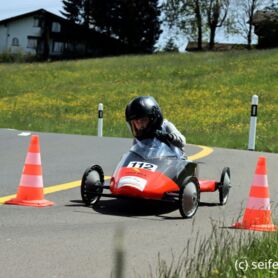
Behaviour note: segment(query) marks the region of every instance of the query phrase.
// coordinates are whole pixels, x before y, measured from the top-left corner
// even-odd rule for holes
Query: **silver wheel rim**
[[[198,206],[198,193],[196,184],[193,182],[189,182],[189,183],[185,185],[182,196],[182,208],[184,213],[187,217],[191,217],[195,212]]]
[[[86,186],[87,195],[91,197],[91,199],[90,203],[93,204],[96,202],[99,196],[98,194],[99,192],[100,191],[95,188],[94,187],[95,184],[100,184],[101,182],[100,174],[95,170],[91,170],[93,171],[90,171],[86,178],[85,184]]]
[[[227,171],[224,176],[222,187],[223,200],[223,204],[225,204],[227,201],[229,193],[229,190],[231,186],[230,177]]]

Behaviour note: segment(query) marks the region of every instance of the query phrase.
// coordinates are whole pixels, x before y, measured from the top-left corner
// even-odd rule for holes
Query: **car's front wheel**
[[[88,206],[96,204],[99,200],[103,191],[104,179],[104,174],[102,168],[98,165],[94,165],[88,168],[87,168],[83,175],[81,185],[81,193],[82,201]]]
[[[199,183],[196,177],[187,177],[184,181],[180,189],[179,196],[179,209],[181,214],[183,218],[192,218],[196,212],[198,208],[200,199],[200,190]]]

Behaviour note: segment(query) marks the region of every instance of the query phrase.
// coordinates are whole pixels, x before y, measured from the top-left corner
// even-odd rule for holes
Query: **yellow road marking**
[[[56,192],[71,189],[80,186],[81,182],[81,180],[76,180],[78,181],[74,181],[67,183],[56,185],[51,186],[44,188],[44,194],[48,194]],[[203,149],[199,152],[195,154],[188,157],[189,160],[196,160],[205,157],[209,155],[213,152],[213,149],[205,146],[197,146]],[[11,195],[0,197],[0,205],[4,204],[4,203],[12,198],[16,198],[16,194],[12,194],[14,195]],[[109,176],[105,176],[105,179],[109,179],[110,178]]]
[[[70,189],[80,186],[81,182],[81,180],[76,180],[78,181],[75,181],[63,184],[57,185],[52,186],[44,188],[44,194],[48,194],[53,193],[59,191],[67,190]]]
[[[205,157],[209,155],[213,152],[213,149],[208,147],[199,145],[198,147],[202,148],[202,151],[199,152],[195,154],[188,157],[189,160],[195,160]]]
[[[13,195],[3,196],[5,197],[0,197],[0,205],[1,205],[5,202],[11,199],[16,197],[16,196],[14,193]]]
[[[71,182],[47,187],[46,186],[43,190],[44,194],[48,194],[56,192],[70,189],[75,188],[81,185],[81,180]],[[16,194],[12,194],[14,195],[3,196],[5,197],[0,197],[0,205],[4,204],[4,203],[12,198],[15,198],[16,196]],[[105,176],[105,179],[109,179],[110,178],[109,176]]]

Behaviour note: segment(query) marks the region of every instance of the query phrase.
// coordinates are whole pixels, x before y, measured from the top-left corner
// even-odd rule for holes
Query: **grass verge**
[[[185,277],[192,278],[219,277],[236,278],[241,277],[248,278],[259,277],[257,278],[274,277],[278,277],[278,251],[277,247],[278,237],[278,232],[270,233],[261,233],[242,230],[230,230],[224,229],[220,230],[214,226],[211,235],[207,238],[203,239],[197,238],[193,249],[188,241],[187,247],[181,256],[177,260],[173,255],[172,263],[168,264],[160,256],[158,259],[158,266],[156,274],[152,274],[151,277],[168,278],[178,278]],[[190,248],[195,251],[189,252]]]

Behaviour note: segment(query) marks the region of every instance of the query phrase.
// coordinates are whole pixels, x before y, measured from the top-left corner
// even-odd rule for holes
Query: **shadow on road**
[[[131,217],[153,216],[157,216],[163,214],[167,214],[172,212],[178,209],[178,205],[174,203],[150,200],[140,200],[134,199],[130,200],[120,199],[102,199],[95,205],[94,205],[92,209],[97,212],[103,214],[120,216]],[[81,200],[71,200],[71,204],[65,206],[85,206]]]
[[[199,202],[199,207],[206,207],[204,206],[211,207],[220,206],[220,204],[219,203],[215,203],[203,202]]]
[[[126,199],[101,199],[97,204],[92,207],[88,207],[88,209],[92,209],[97,212],[102,214],[119,216],[130,217],[158,216],[160,219],[169,220],[174,220],[183,219],[180,215],[178,208],[178,204],[176,203],[159,201],[155,200],[144,200],[134,199],[130,200]],[[85,206],[82,200],[70,200],[71,204],[65,205],[70,207]],[[210,207],[219,206],[219,204],[213,203],[200,202],[199,205],[201,207]],[[173,212],[176,211],[175,215],[165,215]]]

